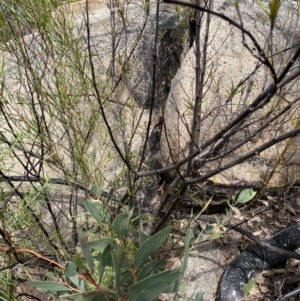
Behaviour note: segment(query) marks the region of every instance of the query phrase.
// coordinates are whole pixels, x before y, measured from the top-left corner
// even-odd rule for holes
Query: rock
[[[179,293],[180,300],[187,300],[187,298],[195,297],[196,293],[201,292],[205,293],[203,300],[210,301],[215,299],[216,292],[220,277],[223,272],[223,269],[220,263],[224,260],[224,256],[222,254],[215,241],[198,246],[197,250],[199,255],[189,257],[186,271],[184,275],[183,280],[186,285],[186,290]],[[174,300],[174,296],[170,295],[164,295],[163,301],[169,301]],[[181,267],[181,261],[177,261],[173,267]]]
[[[259,61],[243,46],[241,31],[219,17],[211,16],[210,34],[207,58],[207,68],[205,78],[204,95],[202,103],[202,119],[200,133],[200,146],[226,126],[232,120],[268,86],[271,81],[270,73],[265,67],[261,67]],[[193,117],[192,107],[195,97],[195,46],[189,50],[172,82],[164,113],[165,123],[161,143],[161,161],[165,167],[180,161],[188,155],[192,119]],[[294,105],[294,109],[291,113],[256,136],[250,138],[266,120],[268,115],[273,116],[279,108],[284,106],[283,98],[290,101],[296,98],[300,89],[293,82],[280,91],[264,109],[256,112],[231,139],[216,155],[216,157],[247,138],[247,143],[236,150],[229,153],[221,159],[212,160],[201,167],[198,174],[204,174],[209,171],[225,164],[252,150],[288,129],[294,129],[295,125],[292,120],[298,113],[298,104]],[[226,184],[235,184],[241,182],[263,182],[284,149],[286,142],[282,142],[260,154],[213,177],[213,181]],[[289,1],[283,1],[278,15],[273,33],[274,67],[279,72],[284,67],[283,62],[289,57],[290,53],[280,52],[298,41],[299,32],[293,30],[297,27],[297,12]],[[239,1],[244,28],[250,31],[263,49],[267,49],[266,39],[270,32],[269,18],[259,4]],[[295,171],[295,161],[292,157],[300,158],[298,152],[290,149],[281,162],[285,164],[284,171],[279,168],[272,179],[272,183],[281,183],[295,178],[300,173]],[[240,23],[236,10],[231,1],[220,1],[214,1],[214,11],[225,15]],[[245,40],[254,55],[258,54],[256,47],[247,36]],[[203,49],[204,28],[201,35],[201,49]],[[295,137],[293,144],[297,145],[299,138]],[[260,3],[268,9],[268,2]],[[248,77],[239,88],[236,87]]]

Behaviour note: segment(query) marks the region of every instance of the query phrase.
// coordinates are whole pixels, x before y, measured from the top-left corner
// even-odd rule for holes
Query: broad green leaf
[[[145,240],[149,238],[149,236],[145,234],[145,233],[140,230],[139,233],[139,245],[141,246],[144,242]]]
[[[111,188],[106,199],[107,204],[108,203],[113,195],[114,191],[114,188]]]
[[[111,254],[113,250],[111,246],[109,244],[104,250],[101,255],[100,260],[100,262],[103,267],[108,266],[113,266],[111,255]]]
[[[252,278],[246,285],[242,287],[242,290],[244,294],[244,296],[247,296],[254,285],[256,280],[255,278]]]
[[[243,204],[248,202],[255,197],[255,196],[257,192],[255,191],[251,188],[250,189],[246,189],[241,192],[238,197],[236,201],[235,200],[235,205],[239,204]]]
[[[101,238],[101,239],[88,242],[88,244],[89,248],[100,251],[102,251],[109,245],[113,247],[116,243],[115,240],[114,240],[110,238]]]
[[[107,266],[113,266],[112,257],[111,255],[112,249],[111,245],[107,245],[107,246],[102,253],[99,262],[98,270],[99,278],[99,283],[101,283],[102,278],[104,274],[105,268]]]
[[[48,272],[47,271],[46,276],[50,281],[50,279],[54,279],[54,275],[53,272]]]
[[[91,192],[95,194],[96,196],[100,198],[102,196],[103,190],[98,187],[98,186],[93,184],[91,187]]]
[[[77,273],[75,264],[72,262],[68,261],[65,268],[64,273],[65,276],[68,277],[72,277],[76,275]]]
[[[130,220],[129,216],[128,216],[124,213],[120,213],[116,218],[114,222],[114,228],[115,232],[120,239],[124,238],[127,234],[129,225],[129,220]]]
[[[223,236],[225,232],[226,231],[218,231],[205,238],[205,240],[214,240],[219,238]]]
[[[117,301],[119,300],[118,296],[113,293],[110,291],[103,291],[99,292],[97,296],[96,296],[90,301]],[[85,301],[84,299],[83,301]]]
[[[156,274],[145,279],[129,287],[128,293],[129,291],[130,300],[135,301],[152,301],[158,296],[162,293],[180,277],[180,270],[173,270],[171,271],[166,271]]]
[[[89,246],[88,245],[87,237],[80,229],[78,232],[78,238],[81,249],[86,261],[89,268],[92,274],[93,274],[94,268],[94,264]]]
[[[133,207],[128,213],[129,220],[130,220],[134,212],[134,211]]]
[[[165,266],[166,262],[164,261],[149,261],[151,262],[147,263],[139,273],[137,279],[137,281],[140,281],[152,275],[156,271],[162,271]]]
[[[78,294],[68,295],[61,296],[60,299],[62,301],[109,301],[107,300],[112,301],[112,300],[117,301],[118,299],[118,297],[113,293],[109,291],[101,290],[103,291],[95,290],[93,291],[91,291]]]
[[[117,260],[118,265],[121,265],[123,261],[125,254],[125,253],[121,245],[117,244],[116,243],[114,250],[115,259]]]
[[[187,232],[185,237],[184,252],[183,262],[182,264],[181,271],[180,280],[182,280],[187,267],[189,255],[189,250],[191,243],[194,238],[194,232],[192,228],[189,228]],[[173,288],[171,288],[175,293],[177,292],[179,288],[180,282],[181,281],[177,280]]]
[[[114,268],[115,276],[115,287],[119,294],[120,286],[120,280],[121,266],[125,253],[122,247],[118,244],[116,244],[113,252],[111,252],[112,259]]]
[[[46,291],[62,292],[63,291],[70,291],[70,288],[67,287],[57,282],[51,281],[33,281],[31,282],[27,282],[26,284],[34,287],[39,290]]]
[[[133,276],[132,273],[128,270],[125,271],[121,273],[120,274],[120,286],[124,286],[125,285],[127,286],[132,285],[134,278],[133,280]]]
[[[89,200],[85,200],[84,199],[83,204],[89,213],[99,222],[105,221],[104,220],[105,218],[102,213],[103,211],[103,205],[98,201]]]
[[[191,243],[194,238],[194,232],[192,228],[189,228],[186,234],[184,248],[184,257],[182,266],[181,271],[181,279],[182,279],[186,270],[188,261],[189,250]]]
[[[196,296],[195,297],[195,301],[203,301],[203,299],[205,292],[197,292]]]
[[[73,263],[78,267],[79,267],[80,270],[85,270],[85,268],[86,268],[84,263],[82,259],[78,253],[76,253],[73,257]]]
[[[77,276],[73,276],[75,277],[69,277],[70,281],[82,292],[85,292],[85,283],[82,279]]]
[[[171,293],[182,292],[186,291],[186,285],[184,281],[180,280],[176,281],[175,282],[175,283],[169,286],[163,293]]]
[[[148,258],[151,255],[161,246],[166,239],[170,233],[172,228],[171,226],[170,226],[150,237],[140,246],[135,255],[134,262],[134,266],[135,268],[139,268]]]

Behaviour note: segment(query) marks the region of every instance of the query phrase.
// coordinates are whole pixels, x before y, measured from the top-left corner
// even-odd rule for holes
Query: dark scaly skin
[[[236,301],[242,299],[244,296],[242,289],[243,286],[249,282],[249,280],[262,271],[284,263],[289,257],[283,255],[258,246],[254,246],[244,251],[231,262],[223,274],[219,287],[219,295],[217,299],[219,301]],[[286,228],[267,241],[270,245],[289,251],[294,251],[300,247],[300,224],[296,223],[290,223],[287,228]]]

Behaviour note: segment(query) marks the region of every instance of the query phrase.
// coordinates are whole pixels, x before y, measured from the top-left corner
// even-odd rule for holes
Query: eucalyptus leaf
[[[103,190],[98,187],[98,186],[93,184],[91,187],[91,192],[95,194],[96,196],[100,198],[102,196]]]
[[[72,262],[68,261],[65,268],[64,273],[65,276],[67,277],[71,277],[76,275],[77,273],[75,264]]]
[[[204,296],[205,292],[197,292],[195,297],[195,301],[203,301]]]
[[[120,288],[120,280],[121,266],[125,253],[122,247],[118,244],[116,244],[113,252],[111,252],[112,259],[114,268],[115,276],[115,287],[119,294]]]
[[[110,238],[102,238],[100,239],[88,242],[88,247],[95,250],[102,251],[109,245],[113,247],[116,243],[114,239]]]
[[[171,226],[170,226],[150,237],[140,246],[135,255],[134,262],[134,266],[135,268],[139,268],[149,257],[151,255],[157,251],[157,250],[163,243],[166,239],[170,233],[172,228]]]
[[[241,192],[238,197],[236,201],[235,200],[235,205],[242,204],[249,202],[250,200],[254,198],[257,192],[255,191],[251,188],[250,189],[246,189]]]
[[[158,296],[166,290],[171,285],[175,283],[179,279],[180,275],[180,270],[176,269],[178,270],[165,271],[151,276],[129,287],[129,290],[128,290],[131,301],[152,301]]]
[[[52,291],[57,292],[70,291],[70,288],[69,288],[62,284],[57,282],[51,281],[34,281],[30,282],[26,282],[27,285],[32,286],[39,290],[44,291]]]
[[[224,236],[225,231],[218,231],[214,233],[205,238],[205,240],[214,240],[219,238],[223,236]]]
[[[173,293],[182,292],[186,291],[186,287],[187,289],[185,282],[181,280],[179,280],[177,281],[168,287],[164,292],[165,293]]]
[[[150,237],[144,233],[144,232],[140,230],[139,233],[139,245],[142,245],[144,242],[145,241]]]
[[[166,263],[165,261],[158,261],[154,260],[147,263],[143,268],[138,275],[137,280],[138,281],[140,281],[154,274],[154,272],[158,271],[162,271]]]
[[[88,212],[99,222],[101,222],[105,220],[105,218],[103,214],[103,206],[99,201],[89,200],[85,200],[84,199],[83,204]]]
[[[83,271],[86,268],[84,263],[81,257],[77,252],[73,257],[73,262],[78,268],[79,266],[79,269]]]
[[[120,275],[120,286],[124,286],[124,285],[128,286],[133,284],[133,279],[134,281],[132,273],[128,270],[125,271],[121,272]]]
[[[95,291],[91,291],[78,294],[68,295],[61,296],[60,299],[62,301],[109,301],[107,300],[112,301],[112,300],[117,301],[118,299],[118,297],[113,293],[109,291],[103,290],[93,290]]]
[[[244,296],[247,296],[255,284],[256,280],[255,278],[252,278],[247,284],[242,287],[242,290],[244,294]]]
[[[113,266],[112,258],[111,256],[111,252],[112,250],[110,246],[107,246],[107,248],[105,248],[100,257],[98,268],[99,283],[101,283],[104,273],[106,266]]]
[[[123,238],[127,235],[128,231],[130,217],[128,216],[124,213],[120,213],[116,218],[114,222],[114,228],[116,235],[117,233],[118,238],[122,239]]]
[[[183,277],[187,267],[189,252],[189,250],[191,243],[195,236],[194,237],[194,232],[192,228],[189,228],[186,234],[184,246],[184,255],[183,262],[181,270],[181,280],[182,278]]]
[[[85,292],[85,284],[84,280],[80,278],[77,276],[72,276],[74,277],[69,277],[70,280],[81,292]]]
[[[189,250],[191,243],[194,238],[194,232],[192,228],[188,228],[185,238],[184,249],[184,253],[182,265],[181,270],[181,274],[180,279],[181,281],[183,277],[187,267],[189,255]],[[171,288],[173,293],[174,291],[176,294],[179,289],[180,282],[178,279],[173,287]]]
[[[88,245],[88,239],[86,235],[80,230],[78,232],[78,238],[81,249],[88,266],[92,274],[93,274],[94,268],[94,264],[89,246]]]

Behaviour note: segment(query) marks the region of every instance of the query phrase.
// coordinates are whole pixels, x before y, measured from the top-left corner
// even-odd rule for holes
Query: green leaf
[[[124,238],[127,234],[129,225],[129,220],[130,220],[129,216],[124,213],[120,213],[116,218],[114,222],[114,228],[115,232],[120,239]]]
[[[102,251],[109,245],[113,247],[116,243],[115,240],[114,240],[110,238],[102,238],[98,240],[90,241],[88,244],[89,248],[100,251]]]
[[[84,199],[83,204],[88,212],[99,222],[105,221],[104,220],[105,218],[102,213],[103,211],[103,206],[99,201],[89,200],[85,200]]]
[[[99,283],[100,283],[104,274],[105,268],[107,266],[113,266],[112,257],[111,255],[112,249],[111,245],[107,245],[107,246],[102,253],[99,262],[98,270],[99,278]]]
[[[118,244],[116,244],[113,252],[111,252],[112,259],[114,268],[115,276],[115,287],[119,294],[120,286],[120,276],[121,266],[125,253],[122,247]]]
[[[97,290],[93,290],[95,291],[91,291],[78,294],[68,295],[61,296],[60,299],[62,301],[109,301],[113,300],[116,301],[118,300],[118,297],[113,293],[109,291],[103,290],[101,291]]]
[[[97,296],[92,299],[91,301],[117,301],[119,300],[118,296],[113,293],[110,291],[103,291],[99,292]],[[85,301],[84,299],[83,301]]]
[[[76,276],[77,273],[75,264],[72,262],[68,261],[65,268],[64,273],[65,276],[68,277]]]
[[[184,258],[181,270],[181,279],[182,279],[186,270],[188,261],[189,250],[191,243],[194,238],[194,232],[192,228],[189,228],[186,234],[184,248]]]
[[[239,195],[237,200],[236,200],[234,205],[247,203],[248,202],[255,197],[255,196],[257,192],[255,191],[251,188],[250,189],[246,189],[242,191]]]
[[[55,280],[54,277],[54,276],[53,272],[48,272],[47,271],[46,276],[49,280],[51,279]]]
[[[112,250],[113,252],[113,247],[112,249],[111,245],[107,245],[107,246],[104,250],[101,255],[100,262],[103,267],[108,266],[113,266],[111,254]]]
[[[264,5],[266,4],[259,0],[256,0],[256,2],[261,9],[265,14],[269,16],[269,13],[266,6]]]
[[[114,256],[116,260],[118,265],[121,265],[123,261],[125,254],[125,253],[121,245],[117,244],[116,243],[114,250]]]
[[[145,279],[129,287],[128,293],[129,291],[130,300],[135,301],[152,301],[158,296],[162,293],[179,278],[180,274],[180,270],[173,270],[171,271],[166,271],[156,274]]]
[[[92,257],[91,252],[88,245],[87,237],[80,229],[78,232],[78,238],[81,249],[88,266],[92,274],[93,274],[94,268],[94,263]]]
[[[176,281],[174,282],[176,283],[174,283],[167,288],[163,293],[171,293],[182,292],[186,291],[186,285],[184,281],[180,280]]]
[[[84,263],[82,259],[78,253],[76,253],[73,257],[73,262],[78,268],[79,266],[79,269],[83,271],[86,268]]]
[[[134,262],[134,268],[138,268],[147,260],[150,255],[157,251],[157,250],[163,243],[166,239],[170,233],[172,228],[171,226],[170,226],[150,237],[140,246],[135,255]]]
[[[252,278],[246,285],[242,287],[242,290],[244,294],[244,296],[247,296],[254,285],[256,280],[255,278]]]
[[[96,196],[100,198],[102,196],[103,190],[101,189],[97,186],[93,184],[91,187],[91,192],[95,194]]]
[[[184,248],[184,254],[183,261],[181,269],[180,281],[183,277],[187,267],[189,255],[189,250],[191,243],[194,238],[194,232],[192,228],[189,228],[186,234]],[[175,293],[177,293],[180,284],[179,280],[178,280],[173,288],[172,288]]]
[[[75,277],[69,277],[70,281],[82,292],[85,292],[85,284],[84,280],[83,280],[77,276],[73,276]]]
[[[137,280],[138,281],[140,281],[154,274],[155,271],[162,271],[166,263],[165,261],[151,261],[145,265],[138,275]]]
[[[208,240],[214,240],[219,238],[223,236],[225,232],[226,231],[218,231],[205,238],[206,242]]]
[[[196,296],[195,297],[195,301],[203,301],[203,299],[205,292],[197,292]]]
[[[145,240],[149,238],[149,236],[144,233],[144,232],[140,230],[139,233],[139,245],[142,245],[143,244]]]
[[[132,273],[128,270],[125,271],[120,274],[120,286],[124,286],[125,285],[127,286],[132,285],[134,278],[133,280],[133,276]]]
[[[46,291],[52,291],[57,292],[70,291],[70,288],[67,287],[62,284],[52,281],[33,281],[31,282],[27,282],[26,284],[34,287],[39,290]]]
[[[275,23],[278,13],[279,8],[281,4],[281,0],[270,0],[269,4],[270,12],[269,14],[271,22],[271,28],[273,28],[275,24]]]
[[[190,251],[189,254],[189,256],[199,256],[199,252],[194,250],[195,251]]]
[[[117,301],[119,300],[118,296],[109,291],[107,291],[105,295],[104,292],[100,292],[102,293],[100,294],[96,297],[95,297],[90,301]]]

